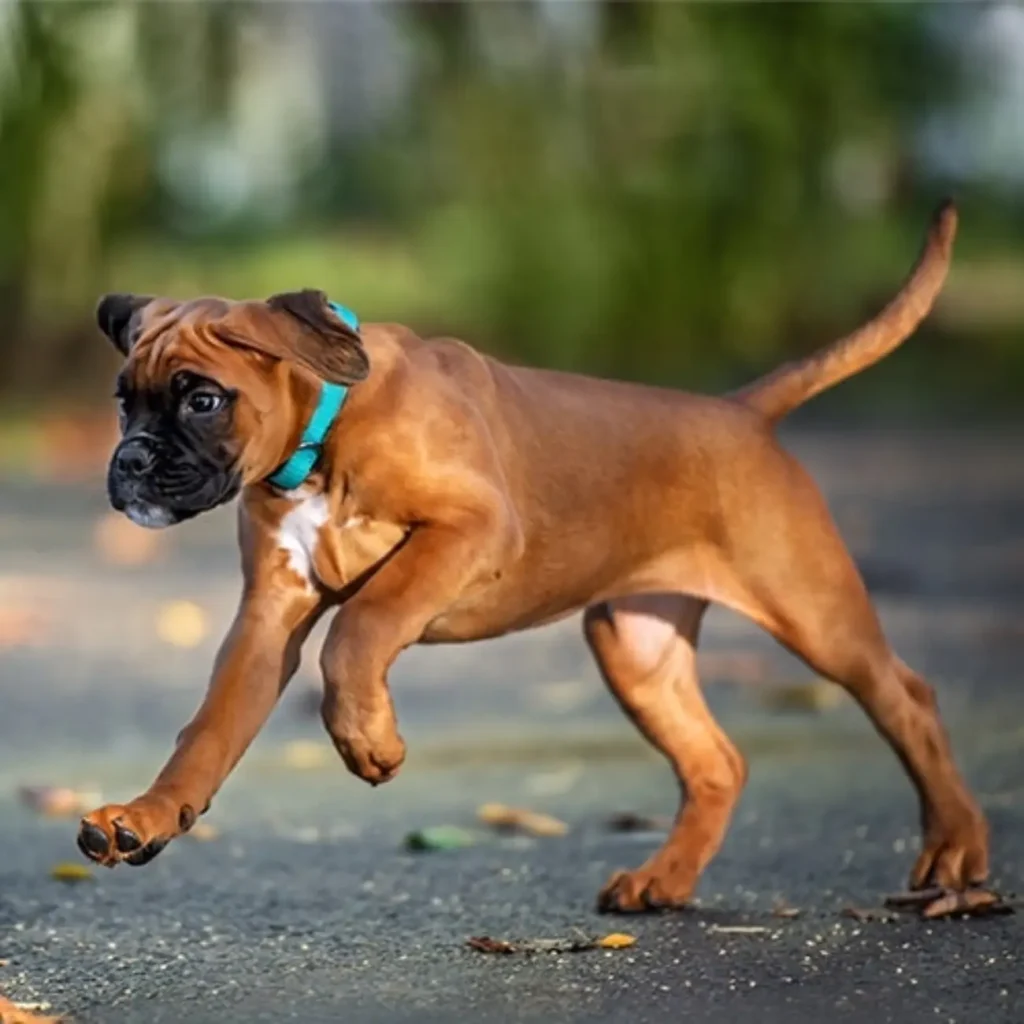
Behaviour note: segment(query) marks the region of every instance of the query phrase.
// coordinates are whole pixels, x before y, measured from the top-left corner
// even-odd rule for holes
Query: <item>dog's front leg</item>
[[[403,545],[337,613],[327,634],[321,657],[324,685],[322,716],[326,729],[350,771],[375,786],[394,777],[405,757],[405,745],[398,732],[386,672],[402,649],[418,641],[427,625],[448,610],[463,591],[507,549],[502,542],[510,535],[491,515],[475,515],[450,524],[418,526]]]
[[[83,818],[77,842],[85,856],[111,867],[121,861],[137,866],[152,860],[172,838],[190,830],[198,814],[204,813],[211,800],[265,722],[287,682],[298,667],[301,644],[315,620],[320,598],[312,589],[296,583],[293,579],[249,583],[232,627],[220,649],[206,697],[193,719],[180,734],[174,753],[148,791],[126,805],[106,805]]]

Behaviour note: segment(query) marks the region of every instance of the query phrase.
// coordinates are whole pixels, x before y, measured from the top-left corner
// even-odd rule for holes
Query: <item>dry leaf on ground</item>
[[[202,608],[193,602],[186,600],[178,600],[164,604],[160,609],[157,620],[157,633],[161,640],[175,646],[189,648],[198,646],[207,634],[206,616]]]
[[[987,890],[973,889],[962,892],[950,892],[924,907],[922,917],[929,920],[951,917],[984,916],[1015,913],[1013,906],[1003,900],[999,894]]]
[[[538,836],[564,836],[568,831],[568,826],[560,820],[548,815],[520,808],[515,808],[497,803],[487,803],[478,808],[478,819],[483,823],[494,828],[509,831],[523,832]]]
[[[50,874],[52,879],[67,883],[78,883],[92,880],[94,876],[91,870],[86,865],[69,862],[58,864],[52,868]]]
[[[137,525],[118,512],[109,512],[98,518],[93,531],[93,545],[104,560],[116,565],[133,566],[147,563],[155,559],[167,545],[166,534]]]
[[[914,890],[892,894],[884,898],[884,904],[887,908],[903,910],[919,908],[939,898],[945,894],[945,890],[938,887],[933,887],[925,889]]]
[[[41,1015],[36,1011],[48,1009],[48,1004],[22,1003],[12,1003],[0,995],[0,1024],[61,1024],[62,1018]]]
[[[583,934],[575,938],[535,939],[508,941],[485,936],[472,937],[466,942],[470,948],[482,953],[507,955],[511,954],[564,953],[581,952],[598,949],[614,950],[628,948],[634,945],[637,941],[634,936],[623,933],[614,933],[601,937],[589,937]]]
[[[799,908],[793,907],[779,900],[774,906],[772,912],[773,917],[784,919],[794,919],[800,916],[802,912]]]
[[[934,887],[927,889],[894,894],[885,898],[885,906],[893,910],[908,911],[918,910],[923,918],[931,920],[949,917],[982,916],[1014,913],[1014,907],[996,892],[979,888],[958,892]]]

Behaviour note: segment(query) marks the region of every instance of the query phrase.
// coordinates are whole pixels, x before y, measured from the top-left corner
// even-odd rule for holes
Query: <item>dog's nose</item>
[[[129,442],[119,448],[114,457],[114,466],[119,473],[129,478],[141,476],[153,464],[153,455],[148,447],[138,442]]]

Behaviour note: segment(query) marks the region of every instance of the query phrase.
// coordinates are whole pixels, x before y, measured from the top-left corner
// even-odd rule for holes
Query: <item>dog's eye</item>
[[[186,412],[198,415],[206,415],[217,411],[223,405],[224,397],[212,391],[197,390],[188,395],[184,401],[183,406]]]

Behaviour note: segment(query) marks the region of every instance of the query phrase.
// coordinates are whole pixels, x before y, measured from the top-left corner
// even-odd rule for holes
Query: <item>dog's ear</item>
[[[137,323],[136,314],[152,300],[152,296],[143,296],[125,293],[112,293],[102,297],[97,306],[96,317],[98,325],[121,353],[127,357],[134,340],[133,334]]]
[[[273,295],[265,301],[270,310],[279,316],[287,347],[287,353],[277,353],[300,363],[323,379],[335,383],[349,385],[364,380],[370,372],[369,359],[358,333],[334,313],[323,291],[309,289],[300,291]]]

